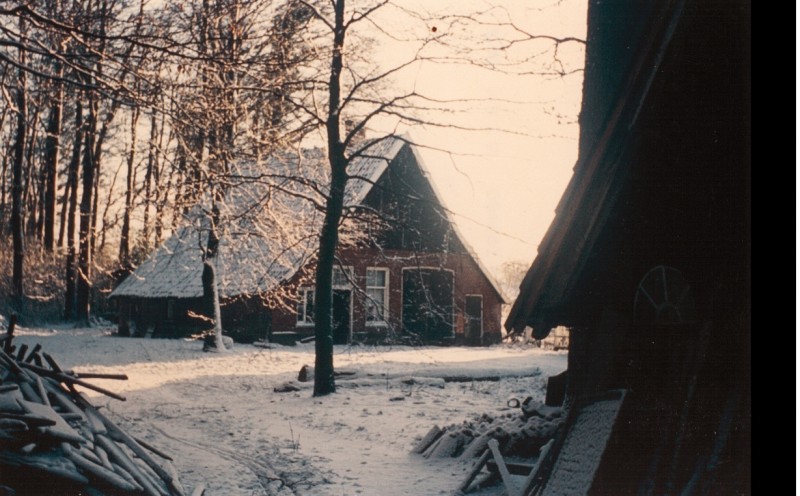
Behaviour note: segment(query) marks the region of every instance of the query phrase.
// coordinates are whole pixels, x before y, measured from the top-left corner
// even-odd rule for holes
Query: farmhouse
[[[750,336],[750,3],[707,0],[629,2],[609,0],[590,3],[579,157],[572,177],[505,324],[511,332],[530,326],[539,340],[560,324],[571,328],[566,404],[573,405],[609,390],[627,390],[624,408],[595,473],[586,478],[588,494],[745,494],[750,492]],[[572,430],[593,420],[576,415]]]
[[[459,233],[428,176],[420,154],[413,144],[402,138],[389,138],[376,142],[350,163],[345,205],[353,220],[345,229],[334,273],[334,343],[366,342],[461,343],[476,345],[498,342],[501,337],[501,306],[505,301],[502,292]],[[253,184],[228,193],[236,199],[225,202],[229,222],[221,239],[218,260],[223,328],[236,339],[288,341],[314,336],[314,296],[313,283],[316,237],[322,216],[299,197],[312,197],[314,190],[271,189],[268,213],[253,208],[253,199],[267,196]],[[202,248],[208,232],[199,213],[185,224],[112,292],[111,297],[119,303],[119,333],[179,336],[197,332],[208,326],[202,319]],[[272,168],[288,165],[293,170],[323,170],[319,154],[307,153],[302,156],[281,156]]]

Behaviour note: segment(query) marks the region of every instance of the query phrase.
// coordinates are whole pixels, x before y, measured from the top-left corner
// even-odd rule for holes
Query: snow
[[[566,354],[504,344],[488,348],[388,347],[335,347],[335,368],[355,374],[337,378],[337,394],[319,398],[312,397],[312,382],[297,382],[297,374],[303,365],[314,366],[314,344],[266,349],[238,344],[228,353],[203,353],[201,341],[122,338],[114,336],[114,327],[17,329],[14,344],[40,345],[65,368],[81,372],[126,373],[129,381],[91,380],[96,384],[128,397],[125,403],[85,390],[91,401],[129,432],[173,456],[182,484],[188,489],[206,483],[206,495],[412,495],[453,494],[475,461],[454,458],[428,459],[412,453],[413,446],[435,425],[446,427],[484,413],[496,415],[513,411],[506,405],[508,398],[543,400],[547,378],[566,369]],[[502,375],[498,381],[445,382],[444,378],[483,378]],[[300,388],[297,392],[277,393],[273,389],[288,382]],[[501,486],[475,492],[480,495],[503,494]]]
[[[578,494],[588,494],[595,475],[621,406],[621,399],[610,399],[591,403],[580,409],[574,424],[566,436],[560,455],[555,463],[549,480],[542,495],[551,496],[568,496]]]

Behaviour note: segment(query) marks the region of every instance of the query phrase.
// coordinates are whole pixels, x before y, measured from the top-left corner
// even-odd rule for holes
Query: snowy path
[[[433,426],[457,424],[476,414],[505,412],[508,397],[543,399],[546,377],[566,369],[566,355],[529,348],[498,346],[490,348],[408,348],[336,347],[336,369],[356,371],[355,379],[338,379],[338,393],[324,398],[311,398],[311,383],[302,384],[299,392],[275,393],[273,387],[295,379],[303,364],[313,365],[313,345],[266,350],[240,344],[229,354],[202,353],[200,343],[177,340],[124,339],[110,336],[111,329],[59,329],[53,330],[21,329],[15,343],[40,344],[64,367],[86,372],[125,372],[130,379],[124,382],[100,381],[96,383],[128,397],[123,403],[90,394],[96,405],[105,406],[110,416],[145,440],[173,454],[182,482],[189,488],[206,482],[209,495],[243,496],[280,494],[347,495],[408,495],[451,494],[464,477],[470,464],[455,459],[429,460],[409,453],[415,442]],[[447,382],[435,378],[456,376],[483,377],[496,375],[507,377],[499,381]],[[413,385],[402,379],[420,377]]]

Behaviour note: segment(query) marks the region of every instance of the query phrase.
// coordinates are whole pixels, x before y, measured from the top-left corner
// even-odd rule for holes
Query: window
[[[314,305],[314,292],[313,288],[302,288],[300,291],[300,298],[298,302],[297,315],[297,321],[298,325],[313,325]]]
[[[349,288],[351,284],[353,268],[349,266],[343,268],[339,266],[334,266],[332,284],[333,288]]]
[[[366,280],[366,301],[365,305],[366,311],[366,325],[385,325],[387,320],[388,299],[389,295],[388,286],[389,273],[388,269],[382,268],[368,268]]]

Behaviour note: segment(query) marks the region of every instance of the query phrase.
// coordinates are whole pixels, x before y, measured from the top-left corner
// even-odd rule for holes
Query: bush
[[[23,289],[25,294],[21,299],[13,298],[13,250],[10,237],[0,237],[0,314],[7,315],[14,313],[18,314],[20,325],[33,326],[56,322],[63,320],[65,292],[64,276],[66,261],[66,250],[58,248],[52,253],[46,251],[36,239],[26,238]],[[113,277],[107,267],[115,267],[113,257],[98,253],[94,262],[93,284],[90,301],[93,316],[98,316],[110,320],[114,319],[115,307],[107,301],[107,296],[113,288]]]

